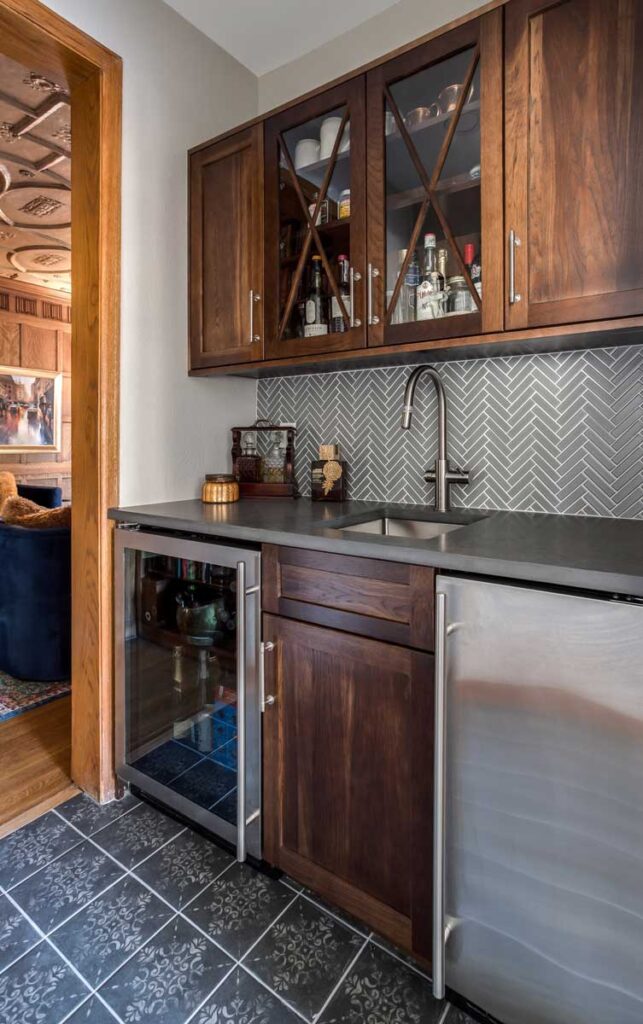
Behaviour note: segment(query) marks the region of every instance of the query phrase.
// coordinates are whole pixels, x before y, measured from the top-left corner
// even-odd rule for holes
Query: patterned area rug
[[[0,671],[0,722],[4,721],[17,715],[68,694],[71,688],[69,682],[55,682],[47,683],[18,680]]]

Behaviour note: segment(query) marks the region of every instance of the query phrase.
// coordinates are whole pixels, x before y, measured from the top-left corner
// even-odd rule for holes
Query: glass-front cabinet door
[[[368,252],[366,299],[369,345],[419,341],[469,335],[502,328],[502,140],[501,15],[499,9],[368,72]]]
[[[265,134],[266,232],[265,271],[266,359],[359,348],[366,344],[364,287],[366,227],[365,198],[365,79],[361,76],[344,85],[330,90],[267,120]]]
[[[118,529],[115,535],[116,758],[119,777],[234,845],[239,859],[261,855],[261,722],[259,658],[260,616],[260,553],[182,538]]]

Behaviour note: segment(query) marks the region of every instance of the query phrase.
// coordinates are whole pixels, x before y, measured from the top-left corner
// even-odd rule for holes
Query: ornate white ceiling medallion
[[[23,79],[23,83],[31,87],[34,91],[39,92],[53,93],[62,91],[62,87],[56,83],[42,75],[31,71],[29,76]]]

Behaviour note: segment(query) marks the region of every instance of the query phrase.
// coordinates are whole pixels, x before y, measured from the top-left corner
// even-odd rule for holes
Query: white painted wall
[[[400,2],[307,54],[259,77],[259,107],[261,113],[269,110],[385,54],[390,51],[481,7],[483,0],[400,0]]]
[[[121,399],[121,505],[196,496],[203,473],[226,469],[229,457],[231,425],[255,418],[256,383],[238,379],[190,379],[187,375],[187,149],[257,114],[257,79],[253,74],[159,0],[45,0],[50,7],[120,55],[124,62],[123,139]]]

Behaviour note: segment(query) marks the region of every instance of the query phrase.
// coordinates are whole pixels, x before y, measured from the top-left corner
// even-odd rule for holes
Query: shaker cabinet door
[[[428,654],[264,614],[264,639],[274,642],[274,650],[266,656],[266,690],[277,699],[264,716],[264,858],[401,944],[411,949],[414,909],[423,922],[431,919],[431,897],[424,884],[430,873],[431,840],[433,703],[433,658]],[[414,893],[414,875],[419,867],[420,883]]]
[[[511,0],[506,7],[505,143],[507,260],[506,325],[511,328],[557,325],[643,313],[643,68],[643,4],[634,0],[563,0],[555,3],[538,0]]]
[[[502,225],[502,12],[498,8],[374,68],[367,74],[368,212],[367,316],[370,345],[422,342],[500,330],[503,322]]]
[[[191,154],[189,167],[190,189],[189,207],[190,259],[189,283],[190,295],[190,369],[197,370],[214,366],[261,360],[263,348],[263,125],[259,125],[239,132]]]

